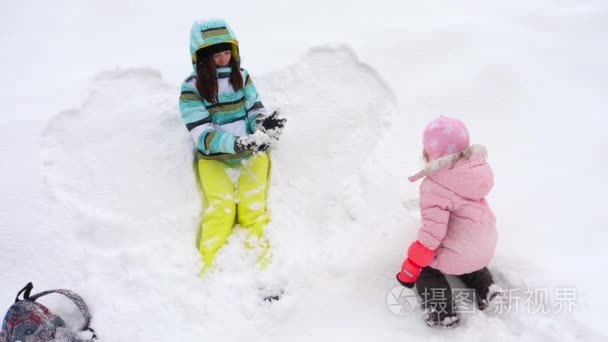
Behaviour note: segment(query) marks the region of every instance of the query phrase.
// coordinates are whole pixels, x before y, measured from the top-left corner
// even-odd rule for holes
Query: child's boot
[[[424,309],[424,319],[426,324],[430,327],[438,325],[445,327],[454,327],[460,320],[458,316],[455,312],[449,312],[446,310],[438,309],[433,306],[431,306]]]
[[[483,311],[496,304],[499,300],[504,294],[504,290],[499,286],[495,284],[491,284],[487,290],[487,294],[486,294],[485,298],[480,298],[478,301],[478,308]]]

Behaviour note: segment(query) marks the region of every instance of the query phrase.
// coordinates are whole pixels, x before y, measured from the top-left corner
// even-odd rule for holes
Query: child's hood
[[[222,19],[216,19],[214,20],[198,20],[194,22],[191,29],[190,44],[190,52],[193,64],[194,67],[196,63],[196,52],[200,49],[213,45],[223,43],[230,43],[233,45],[232,54],[237,60],[239,59],[238,48],[238,41],[234,32],[227,22]]]
[[[490,166],[486,161],[486,151],[484,147],[479,145],[474,145],[465,151],[463,157],[458,158],[457,155],[448,156],[431,162],[416,176],[427,176],[435,182],[462,197],[473,200],[479,200],[487,196],[493,187],[493,173]]]

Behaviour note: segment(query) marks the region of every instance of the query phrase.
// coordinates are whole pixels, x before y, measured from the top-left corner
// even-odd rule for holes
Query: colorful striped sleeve
[[[243,69],[244,86],[243,90],[245,98],[245,106],[247,113],[247,127],[249,132],[253,133],[256,129],[256,119],[260,116],[266,116],[267,112],[265,108],[262,103],[261,99],[253,82],[247,70]]]
[[[181,92],[179,100],[179,105],[181,117],[197,147],[201,152],[208,155],[218,153],[235,153],[235,145],[236,137],[232,134],[216,130],[213,125],[210,114],[206,108],[205,104],[196,89],[194,77],[190,76],[181,86]]]

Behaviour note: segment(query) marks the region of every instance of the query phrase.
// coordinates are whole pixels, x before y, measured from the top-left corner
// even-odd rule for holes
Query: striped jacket
[[[217,68],[218,78],[218,104],[212,104],[201,97],[196,87],[196,77],[194,73],[183,82],[179,102],[181,116],[199,152],[199,157],[205,159],[238,160],[249,153],[235,154],[235,142],[237,137],[256,132],[256,120],[258,116],[267,114],[251,78],[246,70],[241,69],[245,88],[235,91],[229,81],[231,68],[227,67]]]
[[[202,98],[196,87],[196,72],[192,73],[182,84],[179,105],[181,116],[199,152],[199,158],[237,161],[251,152],[235,154],[235,142],[237,137],[248,134],[252,134],[256,129],[256,119],[261,115],[266,115],[266,110],[263,105],[249,74],[245,69],[240,69],[244,82],[243,89],[235,90],[230,83],[229,79],[232,69],[228,67],[218,67],[217,71],[218,83],[218,103],[214,104]],[[190,53],[195,67],[196,51],[201,48],[220,43],[231,43],[233,47],[232,55],[238,60],[238,42],[232,30],[224,20],[196,21],[192,27],[190,42]]]

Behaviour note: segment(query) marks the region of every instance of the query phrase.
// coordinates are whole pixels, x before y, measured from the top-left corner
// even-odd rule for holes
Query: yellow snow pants
[[[248,231],[245,247],[259,249],[260,255],[257,264],[262,268],[266,268],[271,261],[270,245],[264,235],[264,228],[269,220],[267,209],[267,185],[269,169],[269,156],[265,153],[256,153],[247,159],[243,159],[240,164],[232,166],[221,161],[200,159],[198,163],[198,172],[206,201],[206,208],[204,214],[198,246],[204,264],[203,273],[209,270],[219,249],[225,244],[236,222]]]

